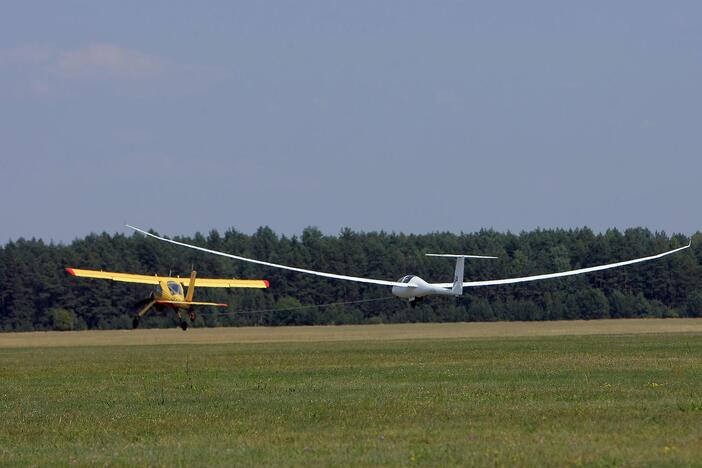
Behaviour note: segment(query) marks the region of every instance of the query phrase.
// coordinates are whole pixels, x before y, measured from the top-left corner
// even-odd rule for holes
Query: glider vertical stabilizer
[[[456,258],[456,262],[452,292],[456,296],[463,296],[463,289],[464,269],[464,265],[465,257],[460,256]]]
[[[426,254],[426,256],[439,257],[456,258],[455,272],[451,289],[452,294],[458,297],[463,295],[464,266],[465,258],[492,259],[496,259],[498,257],[491,256],[469,255],[443,254]]]

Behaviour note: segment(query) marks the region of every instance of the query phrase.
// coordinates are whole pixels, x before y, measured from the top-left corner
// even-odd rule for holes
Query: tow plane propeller
[[[134,307],[138,309],[133,319],[133,328],[138,328],[141,319],[152,307],[158,310],[171,309],[177,314],[181,329],[185,331],[188,327],[188,322],[182,317],[181,311],[186,311],[192,323],[196,317],[194,306],[204,306],[227,307],[227,304],[193,301],[195,287],[216,288],[269,288],[269,282],[265,280],[220,279],[196,278],[196,271],[192,271],[189,278],[153,276],[70,268],[65,269],[71,276],[104,279],[122,282],[156,285],[155,290],[146,298],[137,302]],[[187,287],[187,291],[184,295],[183,287]]]
[[[396,281],[392,281],[349,276],[304,269],[257,260],[217,251],[158,236],[134,226],[126,225],[128,227],[147,236],[166,242],[213,254],[266,266],[304,273],[323,277],[357,282],[391,286],[393,295],[406,299],[413,303],[418,299],[431,295],[462,296],[465,288],[510,284],[570,276],[614,268],[658,259],[691,247],[691,242],[684,246],[657,254],[630,260],[560,272],[513,278],[473,281],[464,281],[464,263],[466,258],[490,259],[495,257],[472,255],[434,254],[425,254],[429,256],[456,258],[453,282],[449,283],[428,283],[418,276],[412,275],[407,275]]]

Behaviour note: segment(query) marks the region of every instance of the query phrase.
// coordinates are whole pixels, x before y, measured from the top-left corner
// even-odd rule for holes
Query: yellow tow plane
[[[133,320],[133,327],[137,329],[141,318],[153,307],[161,310],[169,308],[175,311],[180,321],[180,327],[185,331],[188,327],[188,323],[181,315],[181,310],[186,310],[192,323],[196,317],[193,306],[204,306],[227,307],[227,304],[193,301],[194,292],[196,287],[214,288],[269,288],[269,282],[265,280],[220,279],[196,278],[196,271],[192,271],[189,278],[155,276],[71,268],[65,268],[71,276],[104,279],[122,282],[157,285],[155,289],[148,298],[138,302],[134,307],[140,307]],[[183,289],[186,285],[188,291],[184,294]]]

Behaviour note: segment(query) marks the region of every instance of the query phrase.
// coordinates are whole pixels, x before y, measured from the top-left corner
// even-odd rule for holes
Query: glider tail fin
[[[440,254],[435,254],[427,253],[426,256],[441,257],[456,258],[456,263],[453,283],[451,291],[454,296],[462,296],[463,294],[464,266],[465,258],[488,259],[494,259],[498,258],[493,256],[473,255]]]
[[[458,296],[463,296],[464,265],[465,257],[460,256],[456,258],[456,263],[452,291],[453,295]]]

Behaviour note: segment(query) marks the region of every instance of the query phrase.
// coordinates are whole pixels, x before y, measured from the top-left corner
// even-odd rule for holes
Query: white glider
[[[125,225],[136,231],[159,240],[213,254],[266,266],[335,279],[374,284],[392,287],[392,294],[398,297],[407,299],[411,301],[431,295],[445,295],[462,296],[464,288],[469,287],[500,285],[525,282],[576,275],[644,262],[661,258],[691,247],[691,241],[685,246],[650,256],[608,264],[554,273],[503,279],[464,282],[464,262],[466,258],[493,259],[498,257],[471,255],[437,254],[425,254],[429,256],[455,258],[456,260],[454,279],[453,283],[428,283],[416,275],[407,275],[396,281],[392,281],[349,276],[304,269],[252,259],[209,249],[158,236],[136,227],[129,225]]]

